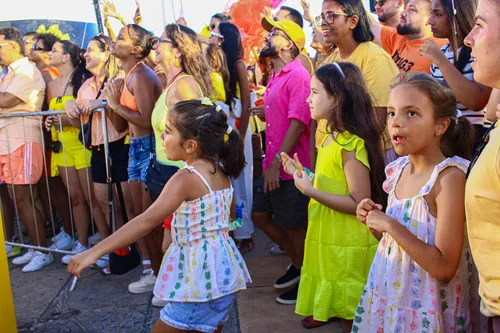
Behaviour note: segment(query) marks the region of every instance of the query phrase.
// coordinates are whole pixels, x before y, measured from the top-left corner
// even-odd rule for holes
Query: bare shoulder
[[[461,195],[465,189],[466,177],[465,173],[458,168],[459,167],[451,166],[445,169],[441,172],[437,178],[433,188],[430,195],[437,197],[442,194],[449,196]]]

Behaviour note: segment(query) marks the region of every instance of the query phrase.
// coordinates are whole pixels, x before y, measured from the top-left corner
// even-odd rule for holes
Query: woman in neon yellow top
[[[165,125],[168,115],[168,110],[179,101],[196,99],[200,99],[204,96],[210,96],[213,89],[212,83],[209,75],[210,71],[206,60],[201,50],[197,35],[194,31],[184,26],[175,24],[168,24],[155,45],[155,60],[167,77],[167,87],[157,101],[152,113],[151,121],[156,143],[155,155],[147,172],[146,182],[152,201],[156,200],[167,182],[178,170],[183,163],[169,160],[164,150],[162,142],[162,133],[167,130]],[[145,237],[154,272],[158,273],[163,255],[161,246],[161,242],[155,242],[160,236],[155,230]],[[153,304],[159,304],[157,299],[153,299]],[[169,236],[170,231],[164,233]]]
[[[226,59],[225,55],[223,51],[218,45],[214,44],[210,44],[207,48],[206,55],[208,62],[210,66],[213,71],[210,75],[214,89],[210,97],[212,101],[226,103],[226,91],[229,91],[229,85],[230,77],[229,72],[227,66]]]
[[[70,194],[74,221],[79,240],[74,245],[74,251],[81,252],[88,247],[88,235],[90,216],[88,207],[92,206],[93,218],[100,221],[96,224],[105,224],[106,222],[98,203],[94,196],[94,192],[89,179],[92,152],[84,147],[79,138],[80,128],[74,127],[66,115],[59,117],[48,117],[46,123],[47,127],[51,126],[53,149],[51,161],[52,175],[60,175]],[[74,101],[81,86],[92,75],[85,69],[86,63],[80,49],[75,43],[68,41],[60,41],[55,43],[49,54],[49,64],[58,69],[61,74],[58,78],[50,82],[47,89],[47,98],[50,110],[65,110],[67,101]],[[61,230],[60,237],[72,237],[67,234],[72,230]],[[72,256],[63,256],[62,262],[67,264]]]

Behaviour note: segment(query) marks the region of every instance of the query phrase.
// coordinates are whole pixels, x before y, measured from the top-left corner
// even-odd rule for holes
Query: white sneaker
[[[81,245],[79,241],[76,241],[75,246],[73,249],[73,252],[77,254],[77,253],[81,253],[87,250],[87,249],[85,246]],[[74,255],[66,255],[61,259],[62,263],[67,265],[72,257]]]
[[[46,266],[52,263],[54,260],[52,253],[45,254],[41,252],[37,251],[35,251],[32,259],[22,270],[22,272],[32,272],[37,271]]]
[[[269,251],[271,254],[280,255],[282,255],[286,253],[285,251],[281,249],[279,245],[275,244],[274,245]]]
[[[154,276],[154,272],[152,269],[148,269],[144,271],[143,272],[143,273],[139,280],[130,284],[129,285],[128,289],[130,293],[137,294],[149,292],[153,291],[156,281],[156,277]]]
[[[34,254],[34,250],[30,249],[22,256],[12,260],[12,263],[16,265],[24,265],[30,263],[33,258]]]
[[[59,234],[52,238],[54,243],[49,247],[50,249],[67,250],[72,249],[74,245],[74,242],[71,236],[68,234],[61,228],[61,232]]]
[[[89,246],[92,246],[96,244],[101,240],[101,236],[99,232],[97,232],[97,233],[89,237],[88,242],[89,242]]]
[[[156,307],[163,307],[169,302],[166,300],[162,300],[159,298],[155,296],[154,296],[152,300],[152,305]]]

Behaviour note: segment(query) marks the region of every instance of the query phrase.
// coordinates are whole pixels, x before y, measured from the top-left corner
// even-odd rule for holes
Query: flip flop
[[[334,318],[330,318],[327,322],[317,321],[313,319],[313,316],[307,316],[309,317],[305,317],[302,321],[303,327],[307,329],[312,329],[320,327],[325,325],[330,322],[334,320]]]

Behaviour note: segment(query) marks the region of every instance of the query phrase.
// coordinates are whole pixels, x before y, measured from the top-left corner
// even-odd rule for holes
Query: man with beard
[[[389,53],[401,72],[422,72],[430,74],[431,61],[420,55],[420,49],[426,39],[430,39],[434,41],[441,47],[448,41],[434,38],[430,28],[427,24],[427,19],[430,12],[432,0],[406,0],[406,5],[400,16],[400,22],[396,29],[384,26],[377,23],[372,23],[371,28],[375,37],[374,42],[380,45]]]
[[[379,22],[384,25],[388,27],[396,28],[400,21],[400,16],[404,8],[404,0],[375,0],[375,13],[377,14]]]
[[[489,140],[487,144],[480,144],[480,149],[484,147],[477,158],[473,158],[470,174],[466,184],[465,203],[468,233],[471,251],[479,273],[479,294],[481,298],[481,311],[489,320],[489,332],[500,333],[500,266],[498,262],[500,250],[500,221],[498,217],[500,212],[500,129],[497,122],[495,127],[489,132]],[[472,48],[474,79],[480,83],[500,90],[500,68],[497,63],[500,56],[500,4],[498,0],[480,0],[476,12],[476,25],[465,40],[465,45]]]
[[[299,25],[289,20],[275,21],[269,18],[263,18],[262,25],[270,33],[265,39],[265,45],[260,54],[260,58],[269,58],[273,66],[273,74],[268,83],[264,98],[264,105],[250,110],[267,121],[266,156],[263,162],[264,177],[254,182],[254,196],[252,220],[274,241],[288,254],[292,261],[285,275],[278,279],[273,286],[277,289],[293,288],[278,297],[277,301],[282,304],[295,304],[297,296],[304,251],[304,244],[306,232],[308,203],[309,199],[296,188],[292,177],[284,172],[280,154],[284,152],[291,156],[296,154],[305,167],[309,167],[309,132],[311,117],[307,101],[311,77],[297,58],[305,44],[305,34]]]

